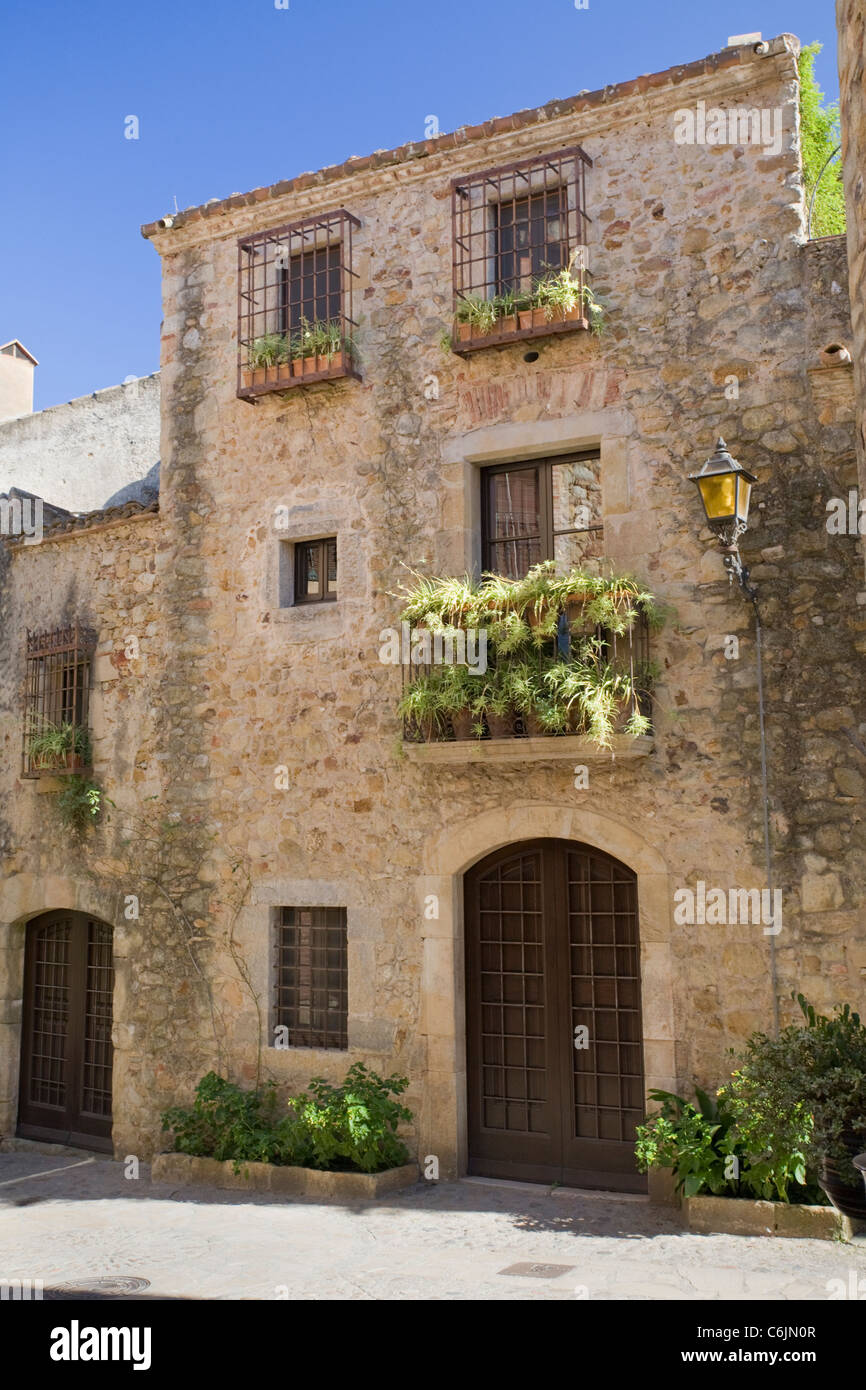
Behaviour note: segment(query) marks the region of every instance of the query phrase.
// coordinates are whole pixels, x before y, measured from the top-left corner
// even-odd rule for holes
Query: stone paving
[[[491,1300],[659,1299],[828,1300],[828,1280],[866,1280],[866,1240],[859,1236],[853,1243],[698,1235],[681,1231],[675,1211],[649,1205],[648,1200],[471,1180],[420,1186],[374,1203],[313,1202],[267,1194],[245,1196],[208,1189],[153,1186],[144,1165],[137,1180],[124,1178],[124,1164],[77,1154],[0,1153],[0,1278],[42,1279],[46,1291],[73,1282],[86,1288],[96,1280],[147,1280],[146,1296],[207,1299],[376,1300]],[[563,1265],[563,1270],[502,1271],[520,1265]]]

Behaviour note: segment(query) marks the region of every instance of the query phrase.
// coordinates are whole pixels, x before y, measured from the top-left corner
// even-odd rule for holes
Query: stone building
[[[791,1013],[798,988],[820,1007],[864,1002],[864,615],[856,535],[828,529],[828,509],[856,483],[852,368],[824,363],[822,348],[851,338],[844,239],[806,243],[798,142],[796,39],[730,47],[706,59],[190,209],[146,226],[164,270],[159,500],[49,526],[41,544],[8,544],[3,557],[3,878],[0,896],[0,1130],[71,1136],[145,1156],[159,1143],[159,1114],[213,1065],[245,1084],[272,1077],[284,1092],[358,1062],[409,1077],[417,1153],[438,1156],[442,1174],[471,1170],[639,1190],[627,1140],[646,1088],[718,1083],[728,1072],[727,1049]],[[591,533],[595,554],[640,578],[673,612],[651,649],[658,666],[650,736],[594,751],[580,735],[407,743],[396,712],[405,672],[380,660],[383,632],[397,625],[408,570],[439,576],[568,554]],[[757,480],[743,549],[762,612],[773,887],[782,891],[781,931],[769,936],[762,920],[680,922],[682,894],[766,888],[753,608],[728,578],[689,479],[720,437]],[[110,801],[77,840],[55,814],[62,777],[21,776],[25,710],[47,690],[56,710],[90,725],[94,781]],[[604,331],[513,313],[476,339],[462,338],[453,299],[517,288],[548,264],[575,265],[605,307]],[[289,362],[279,345],[304,322],[338,324],[337,339]],[[58,1044],[60,995],[68,988],[68,1057]],[[575,527],[568,499],[592,515]],[[586,1023],[589,1049],[572,1045]]]

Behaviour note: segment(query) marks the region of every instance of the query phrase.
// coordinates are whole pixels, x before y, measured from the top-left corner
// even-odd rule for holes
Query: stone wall
[[[858,442],[860,494],[866,496],[866,8],[862,0],[837,0],[836,8],[840,86],[840,103],[847,234],[858,411]]]
[[[843,247],[838,239],[806,248],[797,148],[796,41],[780,39],[761,57],[748,48],[429,145],[422,156],[359,162],[149,229],[163,261],[162,426],[163,489],[154,558],[156,583],[133,627],[153,621],[160,655],[147,672],[151,741],[121,780],[140,813],[153,790],[163,839],[126,859],[146,907],[134,934],[138,980],[117,997],[116,1143],[122,1153],[153,1146],[163,1103],[184,1097],[214,1057],[237,1079],[256,1077],[260,1042],[265,1074],[292,1088],[319,1074],[338,1079],[353,1060],[409,1075],[420,1151],[439,1155],[446,1173],[465,1162],[465,1063],[463,1041],[462,874],[473,862],[508,842],[549,834],[599,845],[638,873],[647,1084],[715,1083],[725,1074],[726,1049],[773,1020],[770,944],[760,925],[678,926],[672,896],[680,887],[762,888],[764,880],[754,627],[750,604],[728,584],[688,479],[722,436],[759,481],[744,554],[758,586],[763,620],[774,871],[785,914],[775,953],[783,1018],[801,986],[819,1007],[865,1000],[863,777],[866,711],[859,671],[864,638],[856,538],[828,533],[826,506],[855,476],[850,372],[820,366],[819,347],[850,332]],[[380,631],[395,624],[407,568],[445,574],[477,567],[480,471],[484,464],[598,446],[605,549],[612,563],[637,573],[675,612],[653,651],[662,668],[652,756],[592,761],[588,790],[576,788],[571,762],[428,764],[403,755],[399,722],[400,669],[379,662]],[[579,332],[528,344],[459,358],[438,346],[451,309],[450,179],[578,142],[591,154],[589,263],[610,324],[600,341]],[[294,388],[251,405],[236,399],[237,237],[343,206],[361,220],[355,243],[362,378]],[[271,1048],[272,918],[278,905],[346,906],[349,932],[349,1051]],[[782,109],[783,148],[676,144],[676,112],[698,103]],[[339,601],[316,609],[281,606],[280,546],[332,534],[339,539]],[[81,858],[103,880],[124,858],[108,825]],[[40,547],[20,548],[13,559],[15,608],[38,580]],[[60,872],[60,848],[22,845],[15,874]],[[82,560],[77,583],[84,603],[92,575]],[[158,887],[169,882],[180,907],[167,908]],[[439,918],[423,914],[428,893],[438,896]]]
[[[56,505],[75,511],[88,511],[105,506],[116,492],[146,476],[159,460],[159,376],[155,373],[39,412],[0,422],[0,494],[14,486],[35,494]]]

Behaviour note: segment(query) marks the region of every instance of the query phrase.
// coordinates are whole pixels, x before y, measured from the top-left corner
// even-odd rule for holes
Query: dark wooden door
[[[28,925],[26,940],[24,1009],[18,1134],[23,1137],[48,1140],[111,1152],[112,1016],[113,984],[112,927],[80,913],[56,912],[44,915]]]
[[[647,1190],[634,1162],[634,1129],[644,1116],[644,1094],[636,876],[626,866],[594,848],[557,840],[539,840],[502,849],[473,868],[466,878],[467,1043],[469,1115],[469,1172],[488,1176],[626,1191]]]

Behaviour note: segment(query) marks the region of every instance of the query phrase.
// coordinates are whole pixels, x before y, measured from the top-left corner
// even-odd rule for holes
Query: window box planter
[[[237,1174],[233,1163],[172,1152],[156,1155],[152,1161],[151,1178],[153,1183],[186,1186],[206,1185],[226,1190],[275,1193],[312,1198],[333,1198],[346,1201],[375,1199],[416,1184],[419,1178],[419,1165],[412,1163],[374,1174],[312,1169],[251,1162],[243,1164]]]
[[[329,355],[313,355],[300,358],[294,358],[291,363],[291,373],[294,378],[303,377],[326,372],[330,372],[334,374],[344,374],[344,353],[340,351]]]
[[[242,381],[244,389],[258,389],[273,388],[290,382],[292,371],[292,364],[288,362],[280,362],[270,366],[251,369],[245,369],[242,373]]]
[[[840,1239],[849,1241],[858,1230],[866,1230],[866,1223],[856,1221],[832,1207],[804,1205],[726,1197],[698,1196],[684,1199],[682,1205],[685,1224],[690,1231],[703,1234],[721,1234],[827,1240]]]

